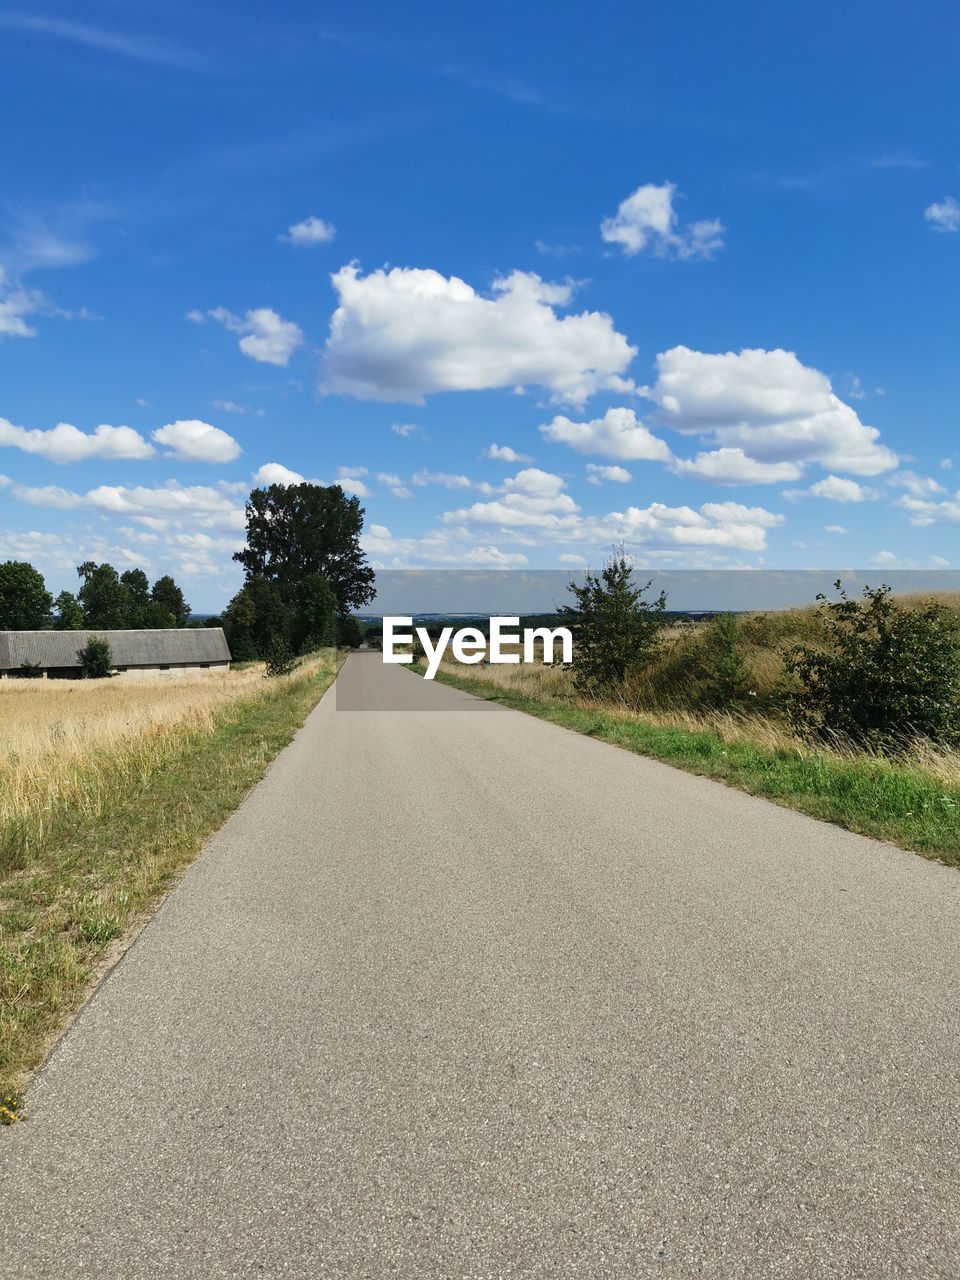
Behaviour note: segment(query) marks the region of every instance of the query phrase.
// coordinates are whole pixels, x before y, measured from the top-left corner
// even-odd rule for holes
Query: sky
[[[239,587],[244,498],[254,484],[308,479],[358,493],[366,512],[363,544],[375,567],[562,569],[597,565],[621,543],[638,565],[664,569],[960,568],[957,282],[960,278],[959,11],[938,3],[893,4],[739,3],[632,8],[606,1],[536,5],[225,3],[89,0],[83,5],[0,7],[8,125],[0,141],[0,557],[34,562],[55,591],[77,588],[76,565],[89,559],[176,575],[196,610],[219,610]]]

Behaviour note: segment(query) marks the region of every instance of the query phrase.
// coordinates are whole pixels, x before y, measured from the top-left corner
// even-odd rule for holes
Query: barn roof
[[[34,631],[0,631],[0,670],[15,670],[29,664],[47,668],[63,668],[80,667],[77,652],[92,638],[102,638],[110,645],[113,666],[128,667],[229,662],[231,657],[223,630],[219,628]]]

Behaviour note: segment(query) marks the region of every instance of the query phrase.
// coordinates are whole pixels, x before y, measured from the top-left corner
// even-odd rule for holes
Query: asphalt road
[[[365,653],[355,655],[296,740],[209,846],[75,1023],[28,1094],[30,1120],[0,1133],[0,1274],[5,1278],[273,1277],[334,1278],[656,1277],[941,1278],[960,1277],[960,874],[413,676]]]

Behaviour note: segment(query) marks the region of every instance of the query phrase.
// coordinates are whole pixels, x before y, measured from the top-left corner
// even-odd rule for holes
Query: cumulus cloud
[[[472,524],[497,525],[509,529],[529,527],[533,528],[554,529],[560,526],[559,516],[577,513],[580,509],[569,494],[565,492],[565,481],[560,477],[537,468],[529,468],[519,472],[504,483],[502,496],[491,501],[474,503],[471,507],[444,513],[441,519],[448,524]]]
[[[395,434],[402,438],[408,438],[420,433],[420,428],[416,424],[406,423],[391,424],[391,431]]]
[[[842,478],[831,474],[803,490],[786,490],[783,495],[792,500],[805,496],[809,496],[847,503],[858,503],[878,497],[877,491],[846,478]]]
[[[620,461],[652,460],[667,461],[671,458],[670,449],[664,441],[655,436],[638,420],[634,411],[628,408],[611,408],[600,418],[584,422],[576,422],[559,414],[551,422],[540,427],[541,433],[552,442],[566,444],[583,454],[595,454]]]
[[[934,202],[925,209],[924,214],[925,219],[930,222],[934,230],[947,233],[960,231],[960,204],[953,196],[946,196],[942,202]]]
[[[201,526],[240,529],[245,528],[244,509],[229,497],[229,493],[220,487],[200,486],[183,486],[173,480],[162,485],[129,487],[101,485],[84,493],[73,492],[56,486],[31,487],[13,484],[10,491],[16,499],[35,505],[60,509],[89,508],[104,514],[128,517],[158,530],[187,520]]]
[[[625,468],[618,465],[605,465],[588,463],[586,468],[589,484],[600,485],[606,482],[626,483],[632,481],[632,474]]]
[[[527,563],[527,557],[523,553],[515,551],[508,552],[489,542],[477,542],[465,528],[432,530],[420,537],[396,537],[387,526],[372,523],[361,535],[362,548],[371,558],[375,568],[399,568],[429,566],[488,568],[506,568],[519,567]]]
[[[127,426],[100,425],[88,434],[67,423],[60,423],[49,429],[24,429],[0,417],[0,446],[13,447],[56,463],[63,464],[94,459],[121,459],[136,460],[151,457],[154,452],[152,446],[135,430]]]
[[[679,346],[657,356],[657,383],[644,391],[658,406],[657,420],[681,433],[706,435],[723,448],[741,449],[746,457],[765,464],[791,463],[800,468],[811,461],[831,470],[870,476],[895,467],[898,456],[879,442],[879,430],[862,423],[856,412],[833,393],[829,379],[820,371],[804,366],[793,353],[782,350],[745,349],[738,353],[710,354]]]
[[[604,241],[620,245],[627,256],[648,252],[658,257],[686,260],[710,258],[724,246],[724,225],[717,219],[703,220],[681,225],[673,203],[678,190],[672,182],[661,184],[646,184],[639,187],[619,205],[616,215],[604,219],[601,225],[601,234]]]
[[[530,457],[516,451],[510,446],[501,446],[493,442],[482,455],[489,459],[513,464],[531,461]]]
[[[368,468],[360,466],[355,467],[345,466],[338,467],[336,481],[344,491],[359,497],[369,497],[371,491],[361,478],[368,474]]]
[[[285,320],[271,308],[248,309],[241,318],[221,306],[204,313],[194,310],[187,313],[187,318],[196,323],[202,323],[208,315],[230,331],[240,335],[239,347],[242,353],[256,361],[285,367],[293,354],[304,342],[303,332],[295,323]]]
[[[236,459],[241,453],[241,448],[235,439],[226,432],[210,424],[197,420],[179,420],[155,430],[152,434],[153,440],[167,448],[169,455],[178,459],[211,463],[227,463]]]
[[[760,462],[747,456],[742,448],[728,446],[716,450],[699,452],[694,459],[674,459],[670,466],[677,474],[689,475],[723,485],[739,485],[765,483],[781,483],[795,481],[802,475],[802,466],[793,462]]]
[[[379,472],[376,477],[378,482],[385,487],[388,493],[395,498],[409,499],[414,496],[412,492],[404,483],[400,476],[392,473]]]
[[[332,241],[336,234],[336,228],[330,223],[316,216],[311,216],[290,226],[286,232],[278,237],[280,241],[295,247],[314,247]]]
[[[556,308],[570,306],[574,285],[547,283],[534,273],[516,272],[494,280],[490,296],[483,296],[458,277],[448,278],[433,270],[396,268],[363,275],[353,263],[331,276],[340,301],[333,315],[325,351],[323,389],[364,399],[421,403],[427,395],[442,391],[544,386],[555,401],[580,404],[598,390],[629,390],[633,385],[622,376],[636,352],[605,313],[588,312],[560,317]]]
[[[924,498],[946,492],[944,486],[932,478],[921,476],[911,470],[904,470],[888,478],[887,482],[890,486],[903,489],[912,496],[918,498]]]
[[[937,524],[953,524],[960,523],[960,490],[953,497],[937,501],[906,494],[895,501],[894,505],[909,512],[910,523],[919,527],[927,527]]]
[[[276,462],[270,462],[261,465],[252,475],[252,481],[255,486],[268,487],[275,484],[280,485],[295,485],[304,483],[304,476]]]

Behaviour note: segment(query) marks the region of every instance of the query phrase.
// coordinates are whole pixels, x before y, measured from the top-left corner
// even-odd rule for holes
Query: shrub
[[[39,679],[43,677],[43,670],[42,665],[26,663],[19,670],[18,674],[21,679]]]
[[[742,701],[747,695],[748,672],[743,650],[740,621],[733,613],[722,613],[713,620],[708,668],[707,694],[709,701],[718,706],[725,707]]]
[[[106,640],[92,636],[81,649],[76,652],[80,663],[82,677],[96,679],[110,677],[113,663],[110,647]]]
[[[818,596],[825,619],[825,649],[796,646],[787,654],[787,663],[799,682],[787,705],[795,727],[823,738],[838,735],[870,749],[897,750],[922,737],[944,746],[960,742],[960,631],[955,615],[936,602],[909,609],[892,600],[890,587],[865,588],[861,601],[847,597],[839,580],[835,584],[840,598],[834,602]]]
[[[628,673],[641,667],[649,658],[653,650],[666,600],[663,592],[654,602],[643,599],[652,582],[641,587],[634,585],[631,567],[622,549],[596,574],[586,573],[583,586],[571,581],[569,588],[576,601],[575,606],[563,606],[557,611],[561,621],[570,625],[574,636],[574,679],[578,691],[594,697],[620,689]]]
[[[266,677],[276,677],[289,674],[295,668],[295,661],[287,641],[281,636],[275,636],[271,642],[266,655]]]

